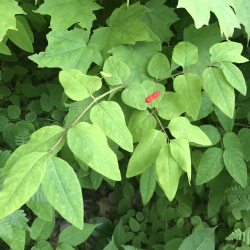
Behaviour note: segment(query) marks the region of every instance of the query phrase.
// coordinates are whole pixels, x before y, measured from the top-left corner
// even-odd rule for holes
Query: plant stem
[[[157,120],[160,126],[162,131],[166,134],[167,140],[168,138],[168,136],[164,128],[164,127],[161,122],[157,115],[154,113],[157,111],[153,111],[153,113],[152,113]]]
[[[127,7],[129,7],[129,0],[127,0]]]
[[[100,99],[104,97],[112,92],[114,92],[114,91],[127,87],[124,85],[117,87],[101,95],[96,98],[94,98],[94,99],[83,111],[69,127],[65,129],[64,133],[61,136],[57,141],[52,147],[52,148],[47,151],[50,153],[52,153],[55,148],[62,140],[67,133],[81,118],[88,110],[92,105]]]

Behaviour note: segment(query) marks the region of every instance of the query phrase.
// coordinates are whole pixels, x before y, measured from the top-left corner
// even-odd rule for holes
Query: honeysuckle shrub
[[[250,74],[248,45],[250,33],[249,14],[250,4],[245,0],[232,1],[158,0],[131,1],[77,0],[0,0],[0,58],[1,62],[0,87],[0,249],[49,249],[67,250],[74,249],[180,249],[249,249],[250,215],[249,185],[250,137],[250,105],[249,84]],[[97,217],[85,219],[83,189],[96,189],[105,184],[113,193],[117,207],[115,219]],[[71,225],[58,233],[55,243],[52,236],[56,232],[58,215]],[[91,236],[95,238],[94,242],[86,240]]]

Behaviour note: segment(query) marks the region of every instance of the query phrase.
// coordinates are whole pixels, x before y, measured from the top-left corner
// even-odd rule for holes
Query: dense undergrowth
[[[249,191],[250,133],[250,73],[248,44],[250,29],[248,12],[250,5],[247,0],[230,1],[160,0],[141,1],[73,0],[0,0],[0,191],[0,249],[65,250],[113,250],[117,249],[194,250],[245,250],[250,249],[250,206]]]

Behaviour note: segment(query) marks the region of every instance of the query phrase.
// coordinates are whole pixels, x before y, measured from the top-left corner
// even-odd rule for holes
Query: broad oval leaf
[[[73,100],[78,101],[80,101],[87,98],[96,91],[100,89],[102,85],[101,79],[99,77],[95,76],[91,76],[83,74],[81,71],[74,69],[70,69],[66,70],[60,71],[59,76],[60,83],[61,83],[64,89],[66,95]]]
[[[204,89],[214,104],[225,114],[230,118],[232,118],[234,113],[235,103],[235,98],[234,91],[233,87],[229,84],[223,73],[221,69],[216,68],[212,68],[210,67],[205,70],[202,76],[203,86]]]
[[[174,48],[172,60],[177,64],[180,65],[184,68],[196,63],[198,60],[198,48],[194,45],[188,42],[179,42]]]
[[[42,182],[42,189],[46,197],[52,206],[68,221],[75,226],[81,229],[83,228],[83,200],[82,196],[81,187],[77,177],[74,171],[70,165],[65,161],[59,158],[52,156],[48,157],[46,162],[47,166],[46,172],[44,178]]]
[[[163,132],[156,130],[152,129],[144,133],[141,139],[129,161],[126,176],[127,178],[143,173],[151,164],[155,162],[161,149],[166,143],[166,136]]]
[[[36,192],[40,185],[44,176],[46,168],[45,153],[33,152],[32,153],[25,155],[18,160],[11,169],[8,174],[8,176],[4,182],[3,188],[0,194],[1,205],[0,214],[0,219],[12,213],[26,203],[32,195]]]
[[[147,95],[145,88],[141,85],[143,84],[133,83],[135,84],[130,84],[122,93],[122,99],[125,104],[127,104],[127,105],[140,110],[146,110],[148,105],[147,104],[144,99],[148,96]]]
[[[187,140],[183,139],[175,139],[170,141],[170,150],[174,160],[176,161],[181,169],[187,173],[189,182],[191,179],[191,158],[189,144]]]
[[[212,144],[210,140],[207,136],[200,128],[196,126],[191,124],[187,118],[183,117],[177,117],[173,119],[172,119],[169,124],[168,127],[172,135],[177,139],[185,139],[189,141],[190,142],[194,142],[201,145],[206,145],[208,146]]]
[[[130,74],[130,70],[128,66],[123,62],[119,59],[113,56],[110,56],[105,62],[103,67],[103,71],[106,73],[110,74],[111,76],[106,77],[104,76],[105,79],[108,84],[112,86],[123,84],[125,83],[128,78]]]
[[[138,142],[141,138],[144,132],[155,128],[157,123],[156,119],[154,118],[152,114],[150,114],[148,110],[143,111],[137,110],[135,110],[130,118],[128,125],[128,129],[129,129],[133,137],[133,142]]]
[[[195,121],[197,117],[199,112],[202,100],[201,89],[201,81],[200,77],[194,74],[189,73],[181,76],[177,76],[174,80],[174,88],[175,92],[179,95],[179,100],[180,102],[186,109],[187,114],[193,118]]]
[[[170,74],[171,72],[170,65],[168,59],[165,55],[161,53],[158,53],[154,55],[149,62],[147,70],[148,70],[149,75],[150,75],[156,79],[156,80],[163,79],[167,78]]]
[[[53,218],[49,221],[44,220],[38,217],[33,221],[30,232],[30,236],[32,239],[37,241],[42,240],[47,240],[50,236],[53,231],[53,230],[55,226],[55,220],[54,215],[53,213]]]
[[[223,157],[226,168],[231,176],[243,187],[245,188],[247,185],[247,167],[242,154],[238,149],[234,148],[229,148],[231,149],[226,149],[224,152]]]
[[[114,152],[110,149],[107,143],[107,139],[100,127],[94,124],[90,124],[83,122],[77,124],[69,130],[67,137],[69,147],[76,156],[96,171],[106,177],[113,180],[121,180],[121,177],[116,156]]]
[[[40,152],[48,152],[51,148],[57,142],[64,132],[65,130],[61,127],[54,125],[50,126],[47,126],[42,128],[38,130],[32,134],[28,143],[23,145],[19,147],[12,153],[10,157],[6,163],[3,173],[7,174],[11,168],[19,159],[21,157],[24,155],[28,154],[33,151]],[[64,143],[64,140],[62,140],[53,151],[53,154],[55,154],[60,150]]]
[[[240,139],[239,138],[235,133],[231,132],[224,134],[223,139],[223,144],[225,149],[228,149],[233,148],[238,149],[243,155],[243,151]],[[248,149],[249,151],[249,148]]]
[[[212,63],[219,62],[228,62],[243,63],[248,61],[248,59],[240,55],[241,54],[243,49],[243,45],[241,43],[233,42],[229,41],[231,42],[227,42],[219,43],[215,44],[210,48],[211,60]]]
[[[108,137],[118,144],[119,146],[128,151],[131,152],[133,151],[133,145],[132,136],[129,131],[127,127],[125,122],[125,118],[122,110],[120,106],[116,102],[110,101],[103,101],[101,102],[91,109],[90,118],[93,123],[98,125]]]
[[[221,68],[226,78],[230,85],[239,91],[242,95],[246,95],[247,87],[246,88],[246,83],[243,75],[239,68],[237,67],[233,64],[229,62],[221,62]]]
[[[207,182],[211,180],[215,177],[221,172],[224,167],[223,160],[223,150],[220,148],[213,147],[206,150],[202,156],[197,170],[196,185],[200,185]]]
[[[66,243],[71,245],[72,246],[76,246],[86,241],[96,227],[100,225],[101,224],[92,224],[84,223],[83,229],[80,229],[73,226],[72,225],[68,227],[62,231],[59,237],[59,243]]]
[[[157,156],[156,165],[156,171],[160,185],[168,199],[172,201],[176,194],[179,182],[179,179],[181,175],[182,171],[177,163],[172,156],[170,151],[170,147],[169,145],[165,145],[161,150],[158,157]]]
[[[163,97],[159,103],[156,108],[158,113],[161,118],[168,120],[170,120],[181,115],[181,114],[185,112],[185,108],[181,103],[178,94],[174,92],[165,92]]]

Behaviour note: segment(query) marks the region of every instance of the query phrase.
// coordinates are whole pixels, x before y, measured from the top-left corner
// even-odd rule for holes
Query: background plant
[[[0,150],[0,225],[1,249],[117,249],[249,249],[249,219],[248,178],[250,138],[250,97],[247,91],[249,84],[249,51],[247,47],[250,31],[248,11],[249,3],[243,0],[230,2],[220,1],[205,3],[183,0],[118,1],[68,0],[45,1],[35,0],[0,0],[0,58],[1,62],[0,81]],[[103,212],[99,215],[88,202],[98,203]],[[98,193],[98,200],[93,200]]]

